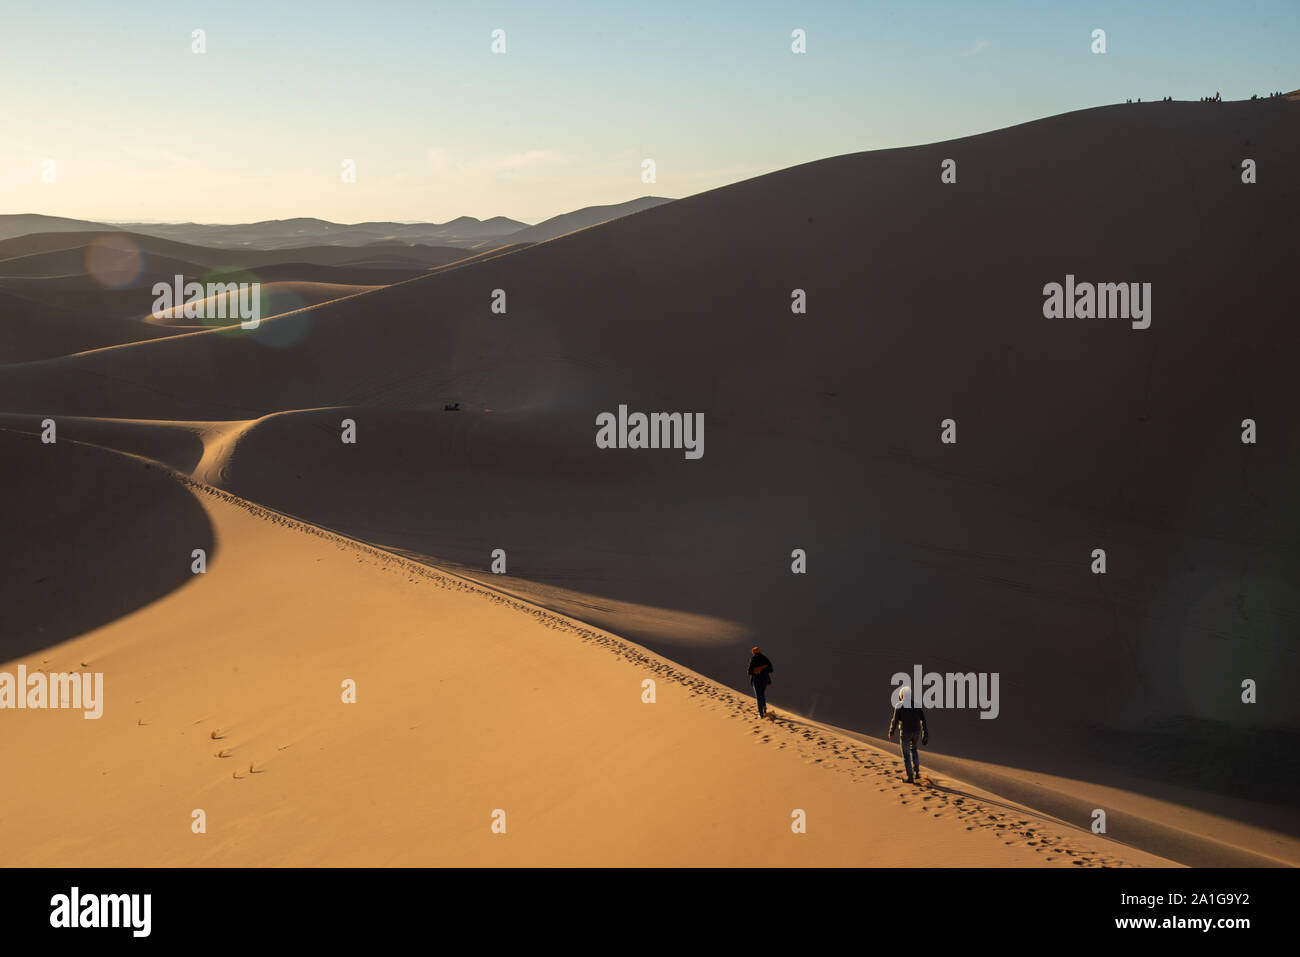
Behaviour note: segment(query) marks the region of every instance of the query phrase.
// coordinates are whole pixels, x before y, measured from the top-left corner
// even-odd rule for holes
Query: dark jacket
[[[896,707],[893,711],[887,736],[892,737],[896,729],[901,729],[903,733],[908,735],[919,732],[926,735],[927,729],[923,707],[909,708]]]
[[[750,660],[747,672],[751,685],[760,675],[765,681],[770,681],[773,669],[772,664],[768,658],[760,653],[752,656]]]

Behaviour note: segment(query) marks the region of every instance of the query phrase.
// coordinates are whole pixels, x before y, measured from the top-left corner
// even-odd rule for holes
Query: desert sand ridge
[[[912,668],[1001,673],[1005,699],[997,721],[951,712],[936,718],[934,739],[963,781],[1028,768],[1028,785],[1121,802],[1120,818],[1194,833],[1193,821],[1232,816],[1244,829],[1214,830],[1210,840],[1260,857],[1295,862],[1300,703],[1293,695],[1300,545],[1295,499],[1300,328],[1275,306],[1292,298],[1294,212],[1300,204],[1300,132],[1295,103],[1137,103],[1082,111],[945,143],[836,157],[766,175],[517,250],[460,261],[429,275],[276,317],[255,334],[211,330],[0,368],[0,410],[58,419],[62,435],[153,454],[244,499],[474,579],[498,545],[511,555],[501,588],[723,684],[737,682],[749,643],[762,644],[778,661],[777,708],[866,733],[883,727],[888,674]],[[705,413],[708,450],[699,462],[594,447],[594,415],[619,407]],[[1153,325],[1044,319],[1042,285],[1065,277],[1153,283]],[[1240,706],[1239,681],[1253,675],[1270,689],[1248,712]],[[791,548],[807,549],[810,575],[790,574]],[[1242,446],[1241,420],[1259,419],[1261,443]],[[1087,556],[1104,544],[1109,573],[1090,575]],[[359,423],[355,448],[337,441],[342,417]],[[809,314],[790,314],[791,289],[808,290]],[[1241,184],[1242,157],[1260,162],[1259,183]],[[940,162],[958,159],[958,183],[939,185]],[[958,444],[939,443],[939,422],[957,420]],[[489,294],[508,291],[508,315],[489,313]],[[263,533],[223,511],[244,536]]]
[[[154,662],[149,685],[138,685],[142,696],[131,708],[117,701],[115,710],[131,712],[118,718],[110,713],[92,728],[33,712],[16,712],[13,717],[29,722],[26,730],[37,731],[35,721],[47,721],[42,734],[8,734],[0,748],[7,765],[26,781],[16,809],[0,828],[9,863],[50,864],[74,861],[82,865],[107,862],[154,864],[325,863],[486,863],[485,857],[496,857],[498,863],[662,863],[723,862],[707,844],[718,841],[672,814],[639,818],[639,827],[650,829],[660,850],[648,851],[647,836],[620,824],[599,844],[587,846],[580,836],[575,849],[573,833],[602,827],[587,821],[585,813],[575,818],[554,807],[543,815],[550,837],[539,844],[524,838],[500,856],[489,853],[487,842],[460,839],[463,846],[450,850],[435,843],[419,851],[421,824],[392,833],[386,841],[378,839],[387,829],[380,823],[391,815],[401,817],[405,790],[379,808],[366,811],[368,826],[349,830],[347,844],[330,855],[307,826],[319,815],[330,815],[324,805],[335,795],[318,791],[310,770],[320,764],[359,760],[361,755],[324,747],[333,757],[301,758],[292,765],[279,753],[317,740],[300,728],[296,737],[283,726],[276,733],[293,740],[272,750],[264,739],[259,747],[245,747],[248,719],[238,717],[261,703],[254,698],[236,696],[219,714],[190,721],[175,708],[202,714],[208,703],[195,686],[182,684],[175,689],[171,708],[149,703],[167,696],[163,690],[179,677],[223,684],[216,662],[210,661],[196,671],[191,663],[156,646],[162,634],[139,619],[150,616],[169,617],[174,625],[176,612],[209,587],[225,588],[210,577],[183,587],[163,601],[69,643],[45,650],[42,662],[28,661],[28,667],[70,668],[63,660],[72,656],[106,669],[108,682],[130,680],[129,673],[113,668],[113,658],[123,655]],[[713,772],[740,777],[752,766],[751,749],[736,747],[745,737],[763,746],[766,760],[775,760],[789,780],[774,786],[843,792],[864,803],[834,807],[835,835],[808,842],[810,851],[825,853],[829,842],[841,849],[832,857],[842,863],[870,863],[878,853],[881,860],[925,864],[937,839],[955,842],[959,849],[944,851],[957,863],[1029,862],[1083,866],[1163,863],[1159,859],[1039,817],[1029,810],[999,803],[946,777],[935,776],[935,789],[921,793],[898,784],[894,758],[806,723],[779,719],[775,726],[758,721],[747,698],[608,633],[453,575],[262,507],[202,483],[148,459],[69,440],[69,446],[90,452],[100,468],[120,468],[122,462],[161,470],[191,491],[215,520],[217,535],[209,576],[217,576],[223,563],[235,563],[221,544],[223,525],[255,523],[259,550],[273,542],[320,541],[299,557],[305,560],[313,553],[343,553],[333,562],[363,580],[374,576],[399,582],[404,593],[414,584],[432,585],[440,593],[499,609],[495,616],[505,615],[529,647],[537,645],[536,635],[553,632],[579,641],[557,649],[553,639],[545,640],[551,654],[584,661],[588,674],[620,673],[630,664],[636,675],[622,678],[635,708],[623,709],[637,715],[673,710],[683,730],[673,732],[674,750],[658,757],[658,774],[640,778],[630,771],[646,757],[635,749],[595,750],[597,768],[578,773],[598,772],[618,792],[617,782],[631,779],[639,793],[637,800],[660,804],[666,800],[679,802],[675,811],[690,818],[702,792],[713,794],[700,825],[706,832],[724,821],[737,830],[731,852],[744,862],[750,855],[742,849],[752,845],[755,807],[743,780],[733,780],[718,806],[718,791],[695,791],[702,782],[692,777],[692,788],[682,791],[673,762],[692,767],[697,760],[681,752],[700,749],[699,738],[729,737],[732,741],[709,742],[708,751],[722,744],[735,756]],[[457,787],[447,788],[448,761],[455,765],[465,742],[451,738],[421,741],[422,750],[409,751],[377,745],[382,760],[367,762],[366,776],[385,786],[378,795],[404,777],[433,777],[422,786],[435,788],[434,808],[444,799],[457,810],[435,810],[429,829],[437,833],[439,815],[459,813]],[[103,823],[138,816],[135,827],[149,829],[147,822],[161,806],[177,800],[209,806],[215,822],[221,814],[241,813],[239,818],[214,827],[207,842],[187,832],[184,809],[171,808],[181,816],[176,825],[158,825],[154,841],[135,841],[131,860],[122,861],[120,840],[103,841]],[[562,739],[534,752],[532,761],[501,767],[498,773],[515,779],[558,782],[565,766],[592,762],[590,742],[565,745]],[[188,726],[207,760],[197,762],[220,771],[207,773],[206,796],[194,798],[183,789],[175,794],[195,761],[177,761],[175,771],[168,755],[179,743],[143,753],[133,740],[156,740],[159,735],[184,736]],[[67,787],[67,778],[79,776],[84,765],[104,766],[103,776],[132,766],[143,759],[151,760],[148,773],[103,781],[96,796]],[[272,636],[272,622],[233,641],[270,641],[284,651],[312,648],[312,623],[301,620],[293,633]],[[280,782],[272,788],[287,789],[293,800],[288,806],[272,792],[250,801],[242,794],[230,808],[217,789],[244,787],[264,774]],[[491,665],[467,689],[439,691],[471,699],[495,697],[493,673],[504,670],[500,662],[490,659]],[[344,706],[303,703],[312,694],[309,682],[292,682],[282,688],[300,714]],[[661,701],[654,712],[640,712],[639,682],[650,676],[659,683]],[[789,844],[790,852],[769,846],[763,855],[774,862],[811,862],[801,845]],[[77,811],[66,819],[78,823],[61,829],[57,839],[40,824],[58,808]],[[613,743],[621,740],[617,723],[624,718],[602,712],[605,730],[589,729],[590,736]],[[2,429],[7,453],[18,453],[15,441],[33,446],[36,438]],[[302,581],[304,596],[317,595],[322,583],[311,578],[329,571],[311,567]],[[471,657],[484,657],[472,628],[459,638]],[[211,649],[228,638],[215,629],[208,635],[194,636],[195,642]],[[591,689],[579,683],[564,689],[564,696],[582,698]],[[88,746],[86,737],[94,737],[94,753],[74,762],[68,758]],[[591,658],[596,647],[609,652],[615,662],[602,665]],[[395,728],[371,727],[377,743],[394,736]],[[247,656],[255,645],[227,649],[234,661]],[[666,845],[664,829],[671,820],[676,839]],[[376,653],[363,645],[353,648],[352,656]],[[645,737],[644,728],[631,732],[631,741]],[[784,815],[775,823],[774,836],[784,828]],[[280,594],[280,600],[298,606],[290,594]],[[481,831],[489,842],[485,808]],[[557,832],[557,822],[569,825],[570,833]],[[880,815],[896,818],[882,829]],[[281,561],[290,554],[277,549],[274,560]],[[437,670],[436,656],[422,663]],[[490,709],[480,716],[485,722],[493,721]],[[511,808],[527,806],[517,796]],[[296,820],[302,830],[284,829]],[[337,652],[318,648],[316,654],[329,655]],[[381,715],[365,720],[367,724],[387,714],[381,706]],[[515,811],[526,822],[534,815]],[[493,777],[493,773],[476,770],[475,775]],[[574,719],[590,722],[579,710]],[[511,733],[517,734],[528,725],[526,721]],[[695,705],[681,712],[678,703]],[[469,732],[469,726],[460,725],[461,736]],[[363,678],[360,687],[374,693]],[[317,554],[312,566],[325,560]],[[157,796],[160,784],[166,797]],[[759,810],[768,802],[760,798]],[[35,809],[45,805],[44,815]],[[251,757],[246,767],[240,760]]]
[[[852,777],[875,774],[889,791],[896,791],[897,758],[890,745],[781,709],[774,724],[754,721],[751,699],[604,630],[540,606],[494,582],[456,572],[310,522],[292,514],[258,505],[206,483],[196,476],[224,477],[222,463],[254,422],[183,423],[200,431],[205,452],[191,474],[155,459],[80,440],[63,439],[159,467],[189,489],[241,508],[278,526],[285,526],[358,551],[399,571],[504,606],[648,670],[658,680],[671,680],[684,686],[693,698],[702,696],[752,724],[763,743],[794,744],[799,755],[814,764],[847,762]],[[929,810],[951,809],[979,826],[1037,839],[1031,844],[1047,854],[1073,832],[1088,833],[1067,819],[1088,820],[1089,801],[1055,792],[1021,771],[983,766],[927,752],[927,766],[941,773],[930,775],[934,790],[926,800],[943,799]],[[1235,833],[1232,827],[1205,817],[1185,823],[1182,829],[1161,824],[1159,820],[1127,815],[1118,809],[1132,796],[1116,794],[1109,803],[1112,829],[1141,836],[1139,840],[1110,840],[1143,855],[1156,851],[1166,860],[1198,865],[1229,866],[1283,866],[1296,862],[1271,857],[1203,835],[1190,826]],[[1146,810],[1155,818],[1178,819],[1178,809],[1153,802]],[[118,427],[142,426],[146,432],[162,423],[120,423]],[[1123,852],[1104,862],[1113,866],[1125,859]],[[1055,839],[1040,828],[1050,825],[1058,828]],[[39,431],[34,423],[25,423],[29,438]],[[957,767],[968,773],[964,778],[952,772]],[[1297,853],[1294,844],[1282,852]],[[1251,834],[1257,846],[1262,836]],[[1012,822],[1007,813],[1021,816]]]
[[[284,281],[261,284],[260,294],[262,301],[260,321],[266,321],[305,308],[310,308],[373,290],[381,286],[334,283]],[[142,315],[141,321],[176,328],[205,329],[212,327],[201,318],[187,320],[183,314],[185,306],[184,301],[178,306]],[[217,318],[205,321],[215,324],[239,324],[237,292],[208,295],[199,301],[201,315],[217,317],[222,298],[226,300],[226,314],[235,318],[224,320]],[[277,299],[295,297],[301,304],[292,309],[277,311]]]

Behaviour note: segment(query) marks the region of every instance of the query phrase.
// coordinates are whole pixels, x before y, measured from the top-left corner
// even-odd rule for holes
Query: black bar
[[[549,869],[13,869],[0,872],[0,915],[8,940],[77,938],[79,945],[202,942],[243,947],[285,938],[300,946],[337,944],[350,940],[375,944],[398,935],[450,944],[460,932],[482,941],[535,933],[559,943],[605,931],[613,934],[600,949],[616,948],[635,939],[687,942],[701,927],[716,928],[722,940],[743,940],[751,930],[774,942],[780,936],[829,943],[843,935],[906,948],[939,942],[1012,944],[1038,932],[1045,947],[1098,939],[1181,944],[1196,936],[1229,945],[1275,937],[1294,926],[1296,870],[1143,869],[1042,872],[1016,869],[623,870]],[[51,927],[52,899],[77,887],[80,895],[150,894],[148,937],[135,937],[132,928]],[[1162,926],[1165,921],[1247,920],[1241,927]],[[1155,920],[1155,927],[1119,926],[1119,920]]]

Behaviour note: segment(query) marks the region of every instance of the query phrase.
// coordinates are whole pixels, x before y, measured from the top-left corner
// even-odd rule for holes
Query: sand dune
[[[262,318],[267,319],[302,308],[371,291],[381,286],[315,282],[270,282],[261,284],[260,301]],[[204,329],[218,323],[225,325],[238,323],[238,291],[202,298],[200,309],[204,315],[217,316],[224,314],[235,318],[225,323],[218,319],[209,324],[184,317],[184,305],[155,313],[150,312],[143,317],[142,321],[173,328]]]
[[[101,318],[77,310],[31,300],[0,288],[0,363],[15,363],[68,355],[92,349],[138,341],[168,334],[163,330],[153,330],[141,323],[125,322],[106,322]]]
[[[278,251],[213,250],[125,232],[61,232],[27,235],[0,243],[0,362],[14,363],[72,355],[104,347],[157,338],[172,332],[210,327],[194,320],[157,322],[152,315],[155,282],[172,283],[178,274],[190,281],[255,281],[263,284],[263,317],[268,317],[408,279],[474,256],[458,249],[388,244],[361,249],[328,246]]]
[[[509,240],[511,234],[525,227],[524,223],[499,216],[484,220],[463,216],[443,224],[375,222],[342,224],[311,218],[265,221],[256,223],[211,225],[189,223],[179,224],[128,224],[126,228],[142,233],[212,247],[277,250],[298,247],[311,243],[353,247],[391,243],[411,243],[471,249],[486,245],[498,245]]]
[[[45,252],[35,252],[6,258],[0,261],[0,282],[16,279],[38,279],[80,277],[92,278],[91,268],[101,269],[99,287],[116,287],[103,279],[122,277],[122,284],[133,283],[144,273],[152,277],[170,276],[178,273],[188,276],[201,276],[209,270],[199,263],[163,255],[150,255],[146,258],[125,241],[119,245],[106,243],[95,248],[98,260],[94,268],[87,261],[92,254],[90,245],[72,246]]]
[[[330,266],[346,265],[400,268],[443,265],[466,257],[466,251],[457,248],[400,242],[373,243],[362,247],[311,245],[272,249],[208,247],[144,234],[121,231],[90,230],[82,232],[55,232],[31,234],[0,240],[0,275],[5,272],[8,261],[43,255],[53,260],[84,266],[85,251],[98,243],[110,251],[137,251],[151,257],[161,257],[201,264],[209,267],[228,266],[247,268],[293,262]]]
[[[19,660],[35,671],[102,671],[107,703],[98,721],[67,712],[13,711],[11,733],[0,739],[0,759],[24,788],[16,789],[0,829],[8,863],[16,865],[617,864],[1019,864],[1075,866],[1164,863],[1158,859],[1040,816],[939,775],[924,792],[899,784],[893,758],[797,719],[759,723],[747,699],[615,637],[458,579],[168,476],[145,461],[66,441],[53,450],[30,437],[0,430],[6,460],[32,475],[47,469],[51,453],[75,459],[75,469],[55,469],[90,495],[105,484],[136,485],[149,502],[167,480],[212,527],[210,570],[133,612]],[[120,582],[171,552],[186,571],[189,541],[139,543],[135,556],[117,556],[116,576],[84,576],[80,605],[105,608]],[[357,704],[340,702],[342,680],[357,682]],[[195,808],[206,813],[206,834],[190,832]],[[505,811],[506,834],[491,833],[491,814]],[[807,816],[807,834],[790,831],[796,810]],[[656,682],[656,703],[641,702],[646,679]],[[266,597],[253,614],[247,596]]]
[[[668,203],[673,200],[660,197],[646,196],[625,203],[588,207],[554,217],[510,234],[508,238],[511,243],[534,243],[546,241],[575,231],[608,222],[615,219]]]
[[[305,248],[315,254],[305,260],[330,264],[353,261],[353,255],[361,249],[390,252],[398,259],[416,257],[423,261],[453,252],[483,251],[509,244],[538,242],[671,201],[660,197],[645,196],[624,203],[588,207],[556,216],[533,226],[501,216],[480,220],[465,215],[443,224],[376,222],[341,224],[308,217],[243,224],[211,225],[188,223],[147,223],[107,224],[38,215],[0,215],[0,259],[7,258],[11,238],[30,245],[34,234],[82,234],[81,239],[110,232],[126,235],[143,248],[159,250],[158,243],[206,251],[207,255],[225,251],[237,257]],[[36,241],[45,250],[56,248],[54,238]],[[170,255],[183,255],[173,247]],[[249,264],[236,258],[237,265]]]
[[[595,562],[590,544],[600,536],[596,521],[584,516],[583,502],[597,492],[580,478],[585,469],[581,461],[539,463],[543,443],[522,440],[531,430],[503,423],[478,439],[468,417],[445,413],[434,424],[414,413],[381,415],[366,409],[325,409],[276,414],[250,421],[171,423],[85,419],[61,420],[62,434],[158,458],[206,483],[234,490],[294,514],[308,514],[365,542],[382,543],[419,559],[432,555],[438,567],[497,591],[579,620],[637,635],[681,658],[715,659],[721,671],[757,634],[752,625],[686,610],[697,606],[680,598],[693,593],[643,555],[603,551]],[[1075,755],[1081,776],[1068,787],[1054,784],[1041,759],[1031,775],[1021,765],[969,764],[944,743],[926,755],[931,766],[958,780],[1049,813],[1056,820],[1086,824],[1094,807],[1106,808],[1116,838],[1141,847],[1154,846],[1169,860],[1244,867],[1275,862],[1300,863],[1300,842],[1286,835],[1289,811],[1270,812],[1266,803],[1219,798],[1219,814],[1190,811],[1205,795],[1152,786],[1150,779],[1127,777],[1108,787],[1089,780],[1082,750]],[[360,421],[364,442],[394,450],[403,443],[441,452],[442,469],[416,475],[390,455],[382,481],[343,445],[334,453],[336,427],[344,416]],[[410,502],[450,503],[479,516],[472,536],[450,510],[426,507],[429,516],[413,523]],[[495,544],[509,546],[512,575],[487,575],[483,558]],[[570,540],[537,568],[541,538],[567,522]],[[508,481],[511,463],[532,460],[531,493]],[[671,537],[647,525],[639,528],[641,546],[651,555]],[[641,577],[635,598],[647,598],[658,605],[628,599],[608,582],[621,582],[635,572]],[[603,483],[616,482],[634,496],[645,490],[630,468],[621,479],[603,472]],[[608,578],[596,594],[577,591],[596,566]],[[869,725],[866,736],[856,732],[854,747],[867,742],[894,752]],[[12,428],[35,431],[35,423],[9,416],[2,419]],[[807,721],[846,738],[852,733]],[[958,729],[944,725],[945,742]],[[1020,730],[1033,743],[1032,729]]]
[[[998,720],[952,710],[935,717],[935,752],[1053,802],[1048,781],[1069,781],[1077,815],[1094,799],[1132,825],[1125,843],[1157,842],[1173,860],[1300,861],[1294,791],[1300,780],[1293,638],[1300,580],[1294,362],[1300,331],[1275,305],[1290,299],[1293,224],[1300,185],[1281,174],[1244,187],[1237,170],[1244,143],[1264,170],[1286,171],[1300,162],[1299,107],[1280,100],[1227,104],[1155,103],[1083,111],[949,143],[837,157],[736,184],[524,248],[445,265],[432,274],[265,321],[259,329],[204,331],[0,369],[0,406],[13,428],[52,414],[71,437],[153,457],[236,496],[393,551],[514,595],[533,619],[565,615],[738,690],[747,645],[757,641],[778,661],[777,709],[869,737],[882,733],[890,674],[913,669],[1000,673],[1003,691]],[[545,649],[564,660],[536,686],[549,711],[436,713],[462,734],[484,714],[505,714],[479,748],[573,740],[584,707],[613,708],[610,674],[558,641]],[[603,718],[592,753],[620,788],[637,753],[697,776],[717,765],[716,790],[753,774],[713,724],[644,730]],[[323,657],[304,677],[335,688],[353,653],[343,631],[392,642],[392,662],[416,655],[413,633],[435,614],[357,582],[358,605],[329,604]],[[705,413],[705,456],[597,449],[595,415],[619,407]],[[1043,285],[1069,276],[1153,284],[1152,324],[1043,318]],[[296,595],[291,577],[309,558],[278,524],[273,537],[236,504],[197,493],[225,548],[275,556],[240,561]],[[750,861],[743,846],[663,842],[656,824],[633,836],[581,838],[568,862]],[[193,583],[105,629],[110,645],[205,620]],[[455,659],[478,693],[531,702],[529,677],[495,678],[514,627],[487,625],[483,656]],[[384,772],[355,784],[348,769],[297,768],[317,790],[366,801],[407,757],[383,750]],[[330,739],[345,726],[292,696],[276,733],[259,738],[255,763],[303,728]],[[555,823],[588,800],[616,800],[596,779],[577,792],[523,764],[519,787],[548,794]],[[329,547],[403,593],[426,580],[400,561],[340,541]],[[386,727],[430,713],[411,685],[383,685]],[[443,858],[396,851],[391,860],[472,860],[480,845],[446,831]],[[233,649],[261,647],[262,621],[221,626]],[[678,803],[651,787],[626,818],[639,823]],[[892,862],[893,848],[876,843],[865,858],[821,846],[816,860]],[[556,848],[539,842],[510,861],[549,861]],[[1241,679],[1260,680],[1259,704],[1241,705]],[[1242,418],[1259,420],[1260,444],[1241,445]],[[457,795],[483,803],[490,792],[458,779]],[[939,184],[941,160],[958,160],[958,184]],[[507,576],[487,572],[496,547],[510,556]],[[1090,574],[1093,548],[1107,548],[1108,574]],[[793,548],[807,550],[808,575],[790,574]],[[939,442],[941,420],[957,420],[957,445]],[[808,315],[790,313],[793,289],[807,291]],[[324,576],[320,595],[342,594],[345,578]],[[339,442],[342,419],[357,423],[357,444]],[[483,751],[452,766],[471,779]],[[361,755],[366,726],[338,752]],[[504,317],[489,309],[495,289],[509,296]],[[216,701],[188,720],[220,722]],[[129,685],[143,658],[123,664],[118,680]],[[468,605],[438,620],[476,622]],[[297,634],[264,653],[293,655]],[[204,753],[182,792],[200,786]],[[955,841],[949,863],[975,860]],[[584,683],[560,675],[593,667]]]
[[[118,227],[90,221],[36,214],[9,214],[0,216],[0,241],[29,234],[63,232],[79,232],[91,230],[106,231],[117,231]]]
[[[3,499],[3,526],[6,546],[0,553],[0,570],[4,577],[5,626],[0,639],[0,659],[15,659],[79,636],[106,621],[129,613],[185,584],[190,576],[187,557],[193,548],[213,549],[213,534],[204,512],[187,492],[164,474],[165,469],[71,442],[44,445],[35,436],[0,430],[0,447],[13,470],[5,484],[10,493]]]

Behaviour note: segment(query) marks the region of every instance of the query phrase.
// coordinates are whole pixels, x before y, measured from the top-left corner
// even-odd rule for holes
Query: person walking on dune
[[[917,748],[917,738],[923,746],[928,744],[928,731],[923,707],[912,707],[912,688],[903,685],[892,697],[895,703],[888,730],[888,739],[892,741],[895,731],[899,730],[907,784],[920,781],[919,758]]]
[[[760,718],[766,717],[766,688],[771,683],[772,663],[762,652],[760,647],[754,646],[751,650],[752,657],[749,662],[747,673],[755,695]]]

